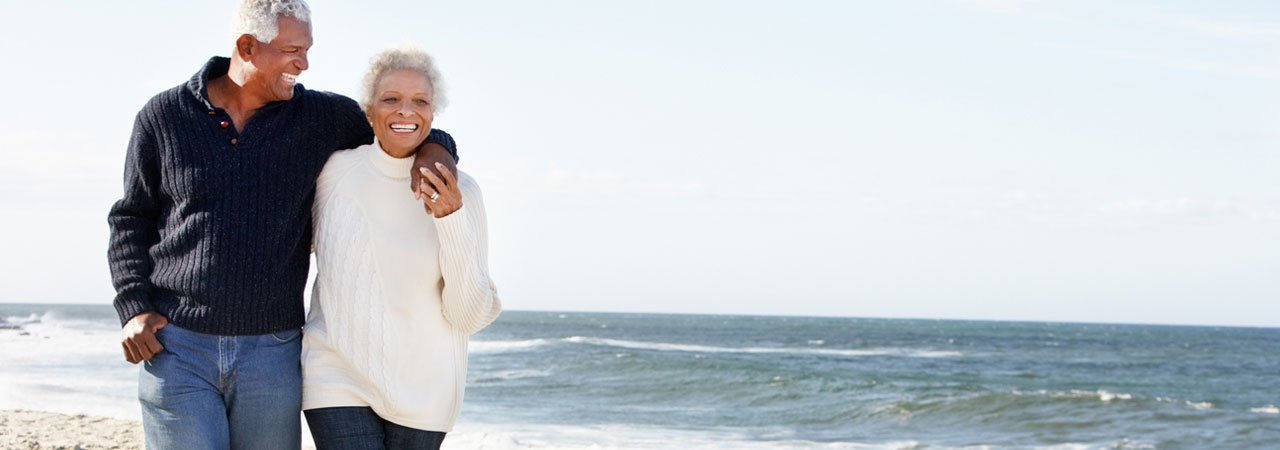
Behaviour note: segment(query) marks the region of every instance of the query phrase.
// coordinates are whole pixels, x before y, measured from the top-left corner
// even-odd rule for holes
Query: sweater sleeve
[[[333,125],[336,139],[336,150],[353,149],[373,142],[374,135],[368,119],[355,101],[344,96],[332,94],[334,106],[335,104]]]
[[[160,213],[160,167],[156,137],[145,123],[145,108],[136,118],[127,151],[124,172],[124,193],[122,198],[113,205],[108,214],[110,233],[108,256],[109,265],[116,294],[113,303],[122,325],[138,314],[155,309],[151,299],[153,286],[150,277],[154,266],[149,251],[159,240],[158,220]]]
[[[442,297],[443,316],[452,326],[468,334],[478,332],[496,319],[501,312],[502,306],[488,272],[486,215],[479,187],[469,176],[459,173],[459,184],[464,204],[461,208],[447,216],[435,219],[440,242],[440,267],[444,282]]]
[[[450,134],[442,130],[433,128],[430,131],[425,141],[427,143],[435,143],[440,145],[448,151],[455,161],[455,164],[460,161],[455,141]]]

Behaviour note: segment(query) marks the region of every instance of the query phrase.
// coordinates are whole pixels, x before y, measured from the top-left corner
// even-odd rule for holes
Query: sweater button
[[[237,140],[236,138],[232,138],[230,141],[231,146],[232,145],[236,145],[237,144]]]
[[[226,128],[229,126],[229,122],[225,121],[221,121],[219,124],[221,128]]]
[[[212,110],[209,110],[208,113],[208,115],[212,116],[216,115],[216,111]]]

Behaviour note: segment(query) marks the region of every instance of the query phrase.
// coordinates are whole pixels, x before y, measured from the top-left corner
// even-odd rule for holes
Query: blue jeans
[[[447,433],[409,428],[384,420],[369,407],[333,407],[304,410],[317,450],[330,450],[439,449]]]
[[[164,349],[151,360],[143,363],[139,379],[139,395],[147,449],[163,449],[300,449],[301,370],[300,366],[301,330],[296,329],[255,336],[222,336],[202,334],[181,328],[171,323],[156,334]]]

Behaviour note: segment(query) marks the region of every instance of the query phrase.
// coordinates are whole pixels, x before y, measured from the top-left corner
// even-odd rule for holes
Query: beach
[[[0,449],[82,449],[86,450],[105,449],[140,449],[144,447],[141,425],[135,421],[95,416],[77,415],[70,415],[48,412],[20,410],[0,410]]]
[[[23,410],[0,410],[0,449],[41,450],[45,449],[88,450],[124,450],[141,449],[145,448],[141,424],[137,421],[97,416],[63,414],[54,412]],[[495,449],[518,448],[516,444],[505,436],[464,432],[454,436],[441,448],[448,449]],[[304,431],[302,448],[307,450],[316,448]]]
[[[38,450],[42,449],[117,450],[144,449],[144,442],[141,424],[137,421],[97,416],[73,415],[42,411],[18,410],[0,410],[0,449]],[[492,449],[515,448],[514,443],[500,436],[490,436],[483,433],[463,433],[452,438],[443,448],[468,449]],[[303,449],[315,449],[314,445],[304,432]]]

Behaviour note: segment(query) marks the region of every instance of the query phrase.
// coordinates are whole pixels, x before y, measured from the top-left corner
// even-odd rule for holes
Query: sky
[[[412,43],[434,55],[451,102],[434,121],[458,140],[462,165],[482,185],[489,215],[491,272],[506,308],[516,310],[605,311],[1280,326],[1280,4],[1269,1],[1094,1],[952,0],[848,1],[407,1],[349,2],[314,0],[312,66],[299,80],[308,87],[356,96],[370,56],[386,47]],[[113,295],[105,256],[108,209],[121,194],[124,153],[134,114],[152,95],[187,80],[211,55],[229,55],[231,1],[4,1],[0,5],[0,207],[0,302],[109,303]]]

